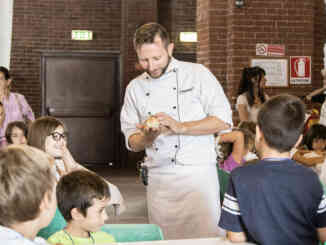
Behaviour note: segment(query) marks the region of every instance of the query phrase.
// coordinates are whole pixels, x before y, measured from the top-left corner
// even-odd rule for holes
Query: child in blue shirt
[[[256,132],[255,145],[261,159],[255,164],[237,168],[232,171],[227,192],[224,197],[221,217],[219,225],[227,231],[227,237],[233,242],[243,242],[248,241],[265,245],[283,245],[294,244],[298,245],[315,244],[326,241],[326,198],[317,175],[313,171],[290,159],[290,150],[301,142],[305,113],[304,106],[298,97],[287,95],[279,95],[268,100],[259,111]]]

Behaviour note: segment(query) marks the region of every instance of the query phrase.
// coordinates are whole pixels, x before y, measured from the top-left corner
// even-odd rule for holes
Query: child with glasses
[[[33,122],[29,130],[28,137],[28,144],[37,148],[41,149],[49,154],[54,158],[55,158],[57,178],[58,180],[64,175],[69,173],[74,170],[80,169],[90,171],[84,167],[80,164],[75,161],[67,147],[67,132],[65,127],[63,123],[57,119],[49,116],[39,118]],[[110,204],[114,205],[116,208],[115,212],[118,214],[122,213],[125,209],[124,200],[120,192],[116,186],[108,182],[107,183],[108,187],[109,185],[111,195]]]
[[[110,192],[105,181],[99,176],[88,171],[78,170],[70,173],[62,177],[59,181],[57,187],[57,194],[58,208],[67,222],[67,226],[62,230],[57,232],[48,239],[49,244],[75,245],[90,244],[107,244],[115,241],[113,236],[105,232],[99,231],[108,217],[105,211],[105,208],[108,204],[110,200]]]

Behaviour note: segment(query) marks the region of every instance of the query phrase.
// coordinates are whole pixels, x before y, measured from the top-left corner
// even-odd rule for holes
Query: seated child
[[[315,172],[320,175],[322,163],[324,162],[326,154],[325,148],[326,146],[326,127],[320,124],[313,124],[310,128],[304,137],[301,146],[297,149],[292,157],[297,162],[309,167],[312,167]]]
[[[230,173],[234,168],[241,166],[244,162],[248,160],[252,160],[252,153],[254,146],[254,134],[250,130],[248,124],[256,124],[252,122],[242,122],[241,125],[242,128],[235,128],[230,132],[222,134],[217,137],[216,143],[221,144],[220,151],[222,152],[223,158],[222,162],[220,164],[220,168]],[[250,159],[245,158],[250,154]]]
[[[16,145],[23,144],[27,144],[27,139],[28,129],[25,123],[21,121],[13,121],[8,124],[5,132],[5,136],[8,144],[18,144]]]
[[[36,236],[39,230],[49,224],[55,214],[56,208],[56,197],[55,188],[56,180],[50,162],[50,158],[43,152],[27,145],[15,146],[14,145],[0,151],[0,191],[1,195],[0,200],[0,238],[1,244],[10,245],[16,245],[20,244],[29,245],[35,245],[48,244],[45,240]]]
[[[304,124],[305,108],[299,98],[289,95],[279,95],[268,100],[259,111],[256,132],[255,145],[261,159],[255,164],[237,168],[231,172],[228,190],[225,195],[219,225],[226,230],[228,239],[234,242],[242,242],[249,241],[256,244],[271,245],[285,245],[292,244],[301,245],[313,244],[318,245],[319,241],[326,242],[326,198],[317,175],[311,170],[290,159],[290,150],[300,142]]]
[[[57,232],[48,238],[48,242],[51,244],[59,243],[63,245],[101,244],[105,244],[116,241],[113,236],[99,230],[104,225],[104,221],[108,218],[105,209],[110,200],[110,193],[106,182],[99,176],[91,172],[84,170],[75,170],[60,178],[57,187],[57,195],[58,207],[68,225],[62,230]]]

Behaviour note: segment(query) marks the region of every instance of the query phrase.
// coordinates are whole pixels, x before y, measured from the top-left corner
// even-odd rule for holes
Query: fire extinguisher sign
[[[311,56],[291,56],[290,59],[290,83],[293,84],[299,84],[297,85],[304,84],[311,84]]]

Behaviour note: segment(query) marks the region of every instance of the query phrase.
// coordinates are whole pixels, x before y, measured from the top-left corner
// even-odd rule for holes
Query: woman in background
[[[22,122],[32,121],[35,119],[34,114],[31,108],[25,98],[22,94],[16,93],[10,91],[10,86],[12,82],[12,78],[11,77],[8,69],[0,65],[0,102],[2,103],[4,111],[4,117],[2,125],[0,128],[0,147],[7,145],[5,134],[6,129],[8,124],[13,121],[24,121]]]
[[[260,106],[270,97],[264,92],[266,80],[265,75],[266,75],[265,70],[257,66],[256,67],[244,68],[243,70],[239,88],[238,93],[238,97],[236,103],[236,108],[239,113],[240,121],[248,121],[257,122],[257,117]]]

